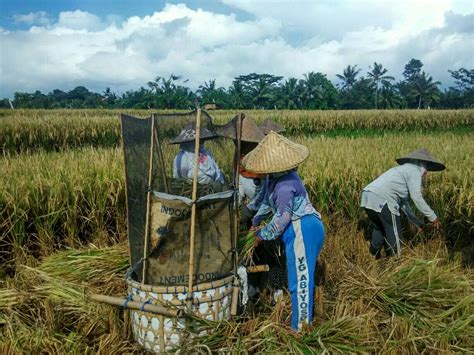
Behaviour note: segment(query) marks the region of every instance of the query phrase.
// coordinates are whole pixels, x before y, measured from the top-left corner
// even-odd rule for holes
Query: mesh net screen
[[[127,189],[129,239],[132,265],[136,265],[144,255],[147,203],[147,191],[152,191],[150,210],[146,282],[151,284],[186,285],[188,278],[187,271],[189,255],[189,240],[190,234],[192,185],[196,111],[182,114],[153,114],[150,118],[142,119],[121,114]],[[201,144],[198,177],[197,225],[195,238],[194,275],[196,282],[210,281],[231,273],[232,263],[231,247],[233,218],[233,205],[232,170],[235,151],[233,141],[217,138],[211,117],[203,110],[201,116]],[[148,186],[150,148],[152,152],[151,186]],[[141,282],[141,268],[137,268],[134,278]],[[205,169],[209,162],[209,158],[215,162],[214,169]],[[222,176],[217,177],[215,166]]]

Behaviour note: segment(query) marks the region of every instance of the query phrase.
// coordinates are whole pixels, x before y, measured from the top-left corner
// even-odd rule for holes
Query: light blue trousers
[[[291,326],[295,330],[301,330],[303,324],[311,324],[313,317],[314,277],[317,259],[324,241],[324,227],[322,221],[314,215],[307,215],[291,223],[286,229],[282,237],[285,245],[287,261],[288,283],[289,291],[291,296],[292,308]]]

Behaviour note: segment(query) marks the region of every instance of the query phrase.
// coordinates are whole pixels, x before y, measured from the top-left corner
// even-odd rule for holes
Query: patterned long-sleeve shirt
[[[266,194],[256,215],[253,220],[253,226],[259,225],[261,221],[270,211],[274,214],[270,222],[256,233],[259,238],[266,240],[270,240],[275,239],[282,235],[289,224],[293,221],[312,214],[320,217],[319,213],[315,210],[308,198],[308,195],[301,180],[295,171],[291,171],[278,178],[269,180]]]
[[[216,182],[224,183],[224,176],[209,151],[208,151],[201,145],[199,150],[198,171],[198,184],[209,184]],[[190,145],[186,145],[182,144],[180,150],[174,160],[173,167],[173,177],[179,179],[193,180],[194,171],[194,144]]]

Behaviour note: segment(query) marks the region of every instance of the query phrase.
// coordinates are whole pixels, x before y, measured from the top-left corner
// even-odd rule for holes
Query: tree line
[[[403,78],[397,82],[380,63],[374,63],[365,74],[355,65],[349,65],[337,76],[339,83],[335,85],[321,72],[308,72],[300,79],[292,77],[285,79],[281,76],[253,73],[236,77],[228,88],[217,87],[215,79],[204,82],[195,92],[185,85],[188,81],[174,74],[169,77],[158,77],[136,90],[130,90],[121,95],[116,95],[109,87],[101,93],[92,92],[83,86],[79,86],[67,92],[57,89],[47,94],[37,91],[33,93],[15,92],[13,100],[4,99],[0,101],[0,108],[42,108],[46,109],[59,108],[122,108],[145,109],[188,109],[213,102],[220,109],[394,109],[449,108],[453,109],[474,107],[474,69],[448,70],[454,81],[454,86],[441,90],[441,83],[423,70],[423,63],[417,59],[411,59],[404,67]]]

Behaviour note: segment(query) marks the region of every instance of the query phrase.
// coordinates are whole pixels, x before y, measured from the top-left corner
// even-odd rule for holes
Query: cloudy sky
[[[452,83],[447,69],[474,68],[474,0],[310,0],[306,1],[248,0],[193,1],[123,0],[0,0],[0,97],[11,97],[15,91],[50,91],[56,88],[69,90],[81,84],[95,91],[103,91],[107,86],[119,93],[142,86],[157,76],[181,75],[192,89],[210,79],[216,79],[217,85],[227,87],[235,76],[252,72],[299,77],[310,71],[324,72],[335,83],[339,82],[336,77],[348,64],[357,64],[365,73],[374,62],[382,63],[393,77],[400,78],[405,64],[412,58],[420,59],[425,65],[424,69],[446,87]]]

